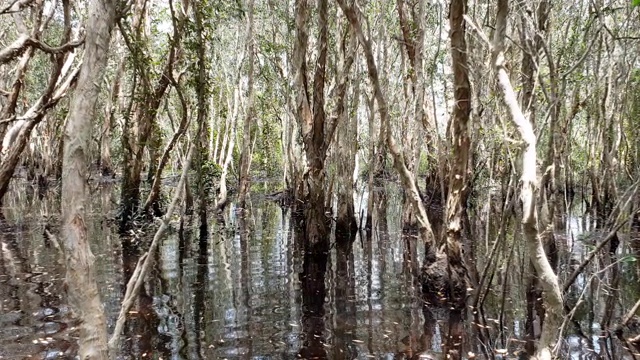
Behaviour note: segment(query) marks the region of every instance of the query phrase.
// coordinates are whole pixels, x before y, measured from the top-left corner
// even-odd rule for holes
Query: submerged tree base
[[[450,265],[447,255],[441,252],[437,252],[435,262],[425,263],[421,270],[420,281],[424,301],[429,304],[438,307],[451,307],[460,308],[464,306],[467,298],[467,287],[464,268],[457,268]]]

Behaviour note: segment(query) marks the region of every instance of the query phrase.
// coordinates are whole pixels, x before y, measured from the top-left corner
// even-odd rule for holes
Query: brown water
[[[255,195],[252,201],[249,215],[243,220],[232,204],[221,217],[211,217],[205,235],[194,225],[169,232],[156,255],[156,264],[145,285],[143,293],[126,326],[121,357],[125,359],[155,358],[170,359],[290,359],[298,358],[375,359],[429,358],[441,356],[444,336],[450,327],[448,313],[443,310],[425,309],[415,286],[410,264],[404,261],[406,239],[402,237],[399,224],[399,196],[390,196],[386,226],[379,228],[371,240],[356,238],[351,251],[333,248],[326,265],[303,262],[290,215],[275,204]],[[1,256],[0,261],[0,359],[42,358],[71,358],[75,351],[73,326],[65,300],[63,285],[64,270],[56,250],[42,237],[45,223],[56,224],[59,205],[53,192],[40,199],[29,185],[22,184],[7,198],[0,225]],[[102,297],[111,331],[120,307],[125,278],[135,265],[139,246],[146,250],[146,242],[156,229],[154,225],[120,239],[110,219],[114,217],[116,193],[110,185],[93,186],[88,223]],[[497,335],[488,352],[505,345],[511,353],[522,348],[524,288],[516,282],[510,288],[505,320],[506,344],[502,345]],[[465,334],[464,355],[469,351],[480,354],[480,345],[468,322],[453,326]],[[498,315],[500,305],[490,294],[484,310],[492,325]],[[515,261],[511,276],[520,277],[522,265]],[[623,293],[624,302],[633,302],[637,293]],[[567,336],[566,345],[575,340]]]

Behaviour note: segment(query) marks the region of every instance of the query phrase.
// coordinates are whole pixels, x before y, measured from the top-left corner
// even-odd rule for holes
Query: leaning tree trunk
[[[549,12],[549,4],[544,0],[537,7],[535,21],[531,18],[531,14],[523,9],[521,16],[523,24],[521,31],[521,43],[524,48],[521,67],[522,88],[520,92],[521,102],[520,107],[528,117],[531,124],[535,129],[537,110],[537,98],[535,91],[536,78],[538,69],[537,65],[540,59],[539,54],[542,48],[544,39],[542,37],[547,31]],[[560,101],[555,100],[555,104],[551,105],[549,120],[549,136],[547,158],[542,169],[546,169],[546,175],[542,177],[539,186],[544,197],[538,205],[538,209],[546,209],[549,216],[539,218],[539,224],[545,231],[541,231],[541,240],[552,265],[557,262],[557,254],[553,228],[558,224],[554,221],[555,215],[562,216],[556,209],[555,205],[556,169],[560,164],[555,160],[558,148],[556,144],[559,138],[558,129]],[[545,316],[545,310],[542,304],[542,290],[534,265],[529,263],[530,270],[527,281],[527,315],[525,325],[527,342],[525,346],[528,353],[532,355],[535,353],[535,340],[536,336],[534,319],[540,318],[543,323]],[[549,92],[550,100],[557,99],[558,93],[557,71],[552,58],[547,54],[549,65]],[[553,189],[545,195],[545,189],[549,187]]]
[[[522,222],[524,238],[537,274],[544,291],[543,300],[546,310],[546,317],[543,324],[540,339],[535,356],[539,359],[552,359],[551,349],[556,341],[557,332],[562,322],[563,314],[563,303],[557,277],[550,264],[539,236],[537,224],[538,223],[536,205],[538,191],[537,187],[536,146],[537,142],[535,133],[532,125],[522,112],[505,66],[504,43],[506,35],[507,19],[509,11],[509,0],[498,0],[496,23],[496,30],[491,44],[493,65],[498,79],[499,88],[502,93],[505,104],[507,106],[513,122],[520,133],[525,144],[525,148],[523,156],[522,191],[523,217]]]
[[[91,25],[87,29],[84,60],[82,64],[76,90],[70,106],[70,111],[65,133],[61,198],[64,205],[62,209],[64,250],[66,267],[66,281],[69,304],[80,321],[80,332],[78,356],[82,359],[108,359],[106,320],[94,273],[94,258],[90,249],[87,228],[84,218],[87,198],[86,185],[88,164],[86,159],[89,146],[93,121],[96,114],[95,107],[100,91],[100,86],[106,65],[111,33],[115,20],[115,12],[116,2],[112,0],[95,0],[90,3],[88,21]]]
[[[63,42],[56,52],[50,54],[51,64],[45,89],[40,97],[29,108],[11,127],[5,135],[6,123],[0,121],[0,132],[2,139],[0,170],[0,201],[7,191],[15,169],[22,157],[22,153],[31,135],[32,130],[45,116],[49,109],[53,108],[66,95],[66,91],[71,87],[78,73],[78,68],[71,68],[75,55],[71,52],[79,43],[70,42],[71,31],[70,8],[69,2],[63,2],[63,11],[65,27],[65,34]],[[18,55],[24,49],[24,53],[16,69],[16,77],[11,92],[8,96],[8,102],[0,115],[2,119],[17,119],[16,110],[17,102],[23,92],[24,81],[28,65],[34,52],[33,47],[27,47],[23,41],[19,48],[6,48],[0,50],[3,55]],[[33,37],[38,37],[42,29],[27,30],[18,12],[21,9],[16,9],[14,13],[18,30],[22,34],[20,38],[25,40],[29,38],[28,32]],[[0,59],[3,64],[11,60],[11,56]],[[34,20],[41,21],[42,11]],[[21,3],[16,1],[13,5]]]
[[[180,122],[176,131],[166,146],[155,170],[155,173],[149,194],[143,206],[143,213],[149,213],[152,207],[157,208],[154,210],[155,216],[161,216],[161,212],[159,208],[159,201],[160,195],[162,174],[164,169],[169,162],[171,153],[175,146],[186,131],[189,123],[188,114],[188,106],[179,84],[173,77],[171,80],[176,91],[181,107],[181,113]]]
[[[401,151],[394,140],[389,119],[387,100],[382,90],[379,78],[378,71],[373,55],[372,46],[370,40],[365,36],[360,23],[358,11],[355,6],[347,6],[345,0],[338,0],[339,5],[345,15],[356,33],[360,43],[363,47],[366,60],[369,79],[373,85],[375,98],[378,103],[381,121],[381,126],[385,128],[386,136],[386,143],[391,153],[394,160],[394,166],[397,170],[403,186],[408,195],[408,199],[417,211],[416,215],[420,239],[425,245],[425,264],[430,264],[436,261],[436,249],[434,243],[434,235],[424,206],[421,200],[415,180],[406,165]]]
[[[432,140],[429,135],[429,121],[425,107],[425,89],[426,79],[423,73],[424,21],[424,2],[418,2],[416,6],[405,0],[397,0],[396,5],[402,38],[402,42],[408,61],[407,77],[411,79],[411,83],[406,83],[404,94],[408,104],[413,104],[413,108],[409,108],[405,115],[403,125],[407,127],[402,132],[404,136],[403,152],[407,166],[414,178],[418,167],[422,146],[425,142],[428,147],[432,147]],[[403,194],[403,208],[402,213],[403,229],[408,230],[414,230],[416,223],[415,209],[408,200],[406,190]],[[407,4],[411,9],[411,19],[407,13]],[[425,134],[427,138],[420,138]]]

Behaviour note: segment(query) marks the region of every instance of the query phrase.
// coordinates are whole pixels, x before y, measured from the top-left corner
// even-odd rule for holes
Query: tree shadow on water
[[[326,293],[325,279],[328,254],[304,255],[303,271],[300,275],[300,279],[302,294],[302,317],[303,345],[299,352],[298,357],[305,359],[328,359],[324,345],[325,344],[324,331],[325,326],[324,319],[325,312],[324,308],[324,304]]]

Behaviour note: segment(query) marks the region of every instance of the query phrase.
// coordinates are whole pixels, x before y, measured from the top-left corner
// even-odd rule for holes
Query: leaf
[[[632,0],[632,6],[636,6],[640,5],[640,0]]]

